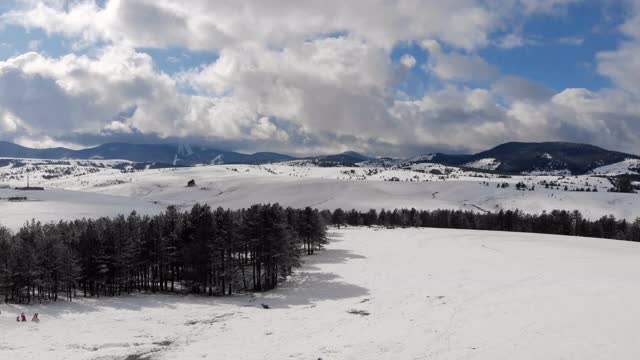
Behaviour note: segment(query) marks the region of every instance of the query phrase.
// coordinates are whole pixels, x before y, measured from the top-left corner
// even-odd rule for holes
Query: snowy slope
[[[590,174],[609,175],[632,174],[636,174],[640,173],[640,159],[626,159],[624,161],[600,167],[597,168],[591,171]]]
[[[9,189],[0,189],[0,225],[16,230],[26,222],[34,219],[43,223],[62,220],[72,220],[82,218],[96,218],[106,216],[114,216],[120,214],[128,214],[135,210],[142,215],[159,213],[164,208],[149,202],[133,198],[85,192],[68,191],[55,189],[48,189],[44,191],[21,191]],[[28,201],[7,201],[11,197],[26,197]]]
[[[485,158],[483,159],[482,159],[467,163],[462,166],[475,169],[488,170],[496,170],[501,164],[501,162],[494,158]]]
[[[163,205],[191,206],[197,202],[204,202],[214,206],[241,208],[260,202],[278,202],[286,206],[300,207],[311,206],[322,209],[353,208],[360,210],[409,207],[424,209],[462,209],[478,211],[494,211],[502,209],[520,209],[529,213],[537,213],[554,209],[579,210],[587,217],[596,218],[610,214],[631,220],[640,215],[640,196],[633,194],[608,193],[609,181],[599,177],[537,177],[525,176],[509,178],[489,177],[476,177],[467,172],[453,172],[446,176],[431,174],[426,167],[419,171],[398,169],[326,168],[274,166],[215,166],[181,169],[150,170],[133,174],[121,174],[111,179],[116,180],[122,175],[122,184],[105,185],[101,174],[86,176],[83,184],[71,189],[132,197],[140,200],[156,202]],[[535,187],[535,191],[517,191],[514,186],[519,181]],[[598,193],[563,191],[565,186],[570,190],[583,187],[598,188]],[[184,187],[189,179],[195,179],[198,187],[192,188]],[[544,181],[558,185],[547,189],[540,183]],[[505,189],[496,186],[506,181],[512,185]],[[445,173],[447,167],[435,164]],[[433,166],[433,164],[416,164],[420,167]],[[100,186],[92,186],[93,181]]]
[[[640,359],[638,315],[634,309],[640,300],[638,286],[640,248],[639,244],[607,240],[530,234],[431,229],[398,229],[394,230],[348,229],[335,232],[327,250],[307,259],[305,264],[283,287],[269,293],[225,298],[155,295],[79,300],[73,303],[27,306],[0,304],[0,359],[119,359],[147,355],[152,359],[332,359],[433,359],[532,359]],[[41,323],[15,323],[14,318],[20,311],[40,313]],[[350,314],[350,310],[367,311],[369,316]],[[261,303],[270,305],[271,310],[262,309]]]
[[[7,195],[0,195],[0,211],[4,211],[1,222],[13,226],[35,217],[45,221],[126,213],[134,209],[146,213],[156,212],[169,205],[176,205],[185,209],[198,202],[218,206],[237,208],[246,207],[256,203],[278,202],[285,206],[300,207],[313,206],[321,209],[352,208],[360,210],[409,207],[424,209],[460,209],[478,211],[497,211],[501,209],[517,209],[534,214],[555,209],[578,210],[591,219],[611,214],[619,218],[633,220],[640,215],[640,195],[608,193],[611,184],[605,177],[591,176],[516,176],[505,178],[495,174],[478,173],[438,164],[422,163],[398,167],[327,167],[272,165],[228,165],[125,171],[109,167],[65,165],[49,165],[30,171],[31,185],[74,191],[68,195],[53,192],[48,202],[22,204],[6,202]],[[25,186],[25,167],[0,167],[0,185]],[[535,191],[519,191],[515,189],[516,183],[523,183]],[[198,186],[191,188],[185,187],[192,178]],[[587,190],[598,189],[597,193],[572,191],[582,189]],[[115,196],[102,201],[99,195]],[[501,188],[503,183],[511,184],[508,188]],[[60,207],[74,210],[60,212]],[[49,190],[40,195],[49,196]]]

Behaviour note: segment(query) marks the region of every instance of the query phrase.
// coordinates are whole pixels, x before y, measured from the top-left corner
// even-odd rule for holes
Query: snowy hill
[[[475,169],[486,170],[496,170],[501,164],[501,162],[494,158],[485,158],[467,163],[462,166]]]
[[[492,149],[471,155],[461,154],[444,154],[440,153],[416,156],[403,159],[384,156],[372,157],[349,151],[337,154],[305,157],[297,157],[269,152],[246,154],[201,146],[161,144],[140,144],[112,143],[81,150],[72,150],[63,148],[45,149],[32,149],[5,142],[0,142],[0,157],[13,158],[58,159],[103,159],[110,160],[121,159],[139,163],[150,163],[177,166],[187,166],[217,164],[261,164],[282,163],[291,165],[329,167],[387,167],[426,163],[435,163],[450,166],[462,166],[481,170],[512,174],[545,174],[556,175],[585,174],[597,168],[625,161],[627,159],[640,159],[635,155],[606,150],[591,145],[559,142],[527,143],[512,142],[500,145]]]
[[[590,174],[599,175],[609,175],[634,174],[640,174],[640,159],[626,159],[620,162],[596,168],[590,171]]]
[[[518,209],[530,213],[555,210],[580,210],[586,218],[594,219],[611,214],[632,221],[640,215],[640,195],[607,192],[613,185],[606,177],[589,175],[571,176],[506,176],[430,163],[424,163],[394,167],[325,167],[298,165],[224,165],[178,168],[123,170],[114,167],[118,162],[99,161],[98,165],[109,164],[114,166],[82,166],[73,161],[63,164],[34,165],[38,160],[29,160],[31,185],[46,187],[45,194],[54,189],[71,191],[76,203],[82,202],[82,193],[87,193],[87,205],[74,212],[64,212],[64,218],[92,216],[92,211],[101,216],[128,212],[134,209],[147,213],[172,205],[185,209],[197,203],[207,203],[214,207],[242,208],[257,203],[279,203],[285,206],[300,207],[308,206],[332,210],[337,208],[362,210],[405,208],[432,209],[457,209],[487,212],[511,209]],[[56,211],[46,202],[35,202],[27,204],[10,203],[6,200],[10,195],[0,195],[0,210],[5,224],[19,225],[32,218],[55,220]],[[19,167],[10,164],[0,168],[0,184],[13,187],[26,185],[26,166]],[[125,202],[121,207],[102,205],[97,196],[115,196]],[[56,206],[63,206],[68,196],[59,192],[59,198]],[[187,181],[194,179],[197,186],[187,187]],[[105,204],[114,203],[108,199]]]
[[[3,214],[0,220],[0,224],[14,230],[18,229],[28,221],[34,219],[43,223],[86,218],[110,217],[119,214],[128,214],[134,211],[143,215],[158,214],[164,207],[134,198],[95,193],[48,189],[44,191],[22,191],[10,189],[0,189],[0,210]],[[25,201],[11,201],[9,198],[26,197]]]
[[[275,153],[261,152],[253,154],[245,154],[229,151],[218,150],[206,147],[197,147],[184,144],[175,145],[169,144],[144,144],[110,143],[91,148],[79,150],[74,150],[62,148],[46,149],[32,149],[6,142],[0,142],[0,157],[13,158],[58,159],[105,159],[109,160],[120,159],[141,163],[156,163],[187,166],[202,164],[220,163],[243,164],[265,163],[278,162],[293,159],[291,156]]]
[[[510,173],[548,173],[553,174],[561,172],[572,174],[584,174],[595,168],[619,162],[629,158],[638,158],[638,156],[607,150],[591,145],[583,144],[556,142],[528,143],[513,142],[500,145],[492,149],[473,155],[469,162],[491,158],[500,164],[494,170]]]
[[[511,142],[497,146],[492,149],[471,155],[459,154],[452,155],[439,153],[432,156],[427,161],[452,166],[463,166],[512,174],[584,174],[598,167],[620,162],[626,159],[638,159],[638,156],[603,149],[592,145],[560,142],[525,143],[520,142]]]
[[[270,292],[221,298],[173,295],[143,295],[90,299],[31,306],[0,304],[0,359],[195,359],[199,358],[256,360],[261,359],[488,359],[636,359],[640,357],[640,349],[637,345],[637,317],[632,313],[640,298],[638,288],[640,247],[635,243],[598,239],[532,234],[433,229],[361,229],[334,230],[327,250],[305,259],[305,264],[278,289]],[[41,323],[17,323],[14,319],[20,311],[40,313]]]

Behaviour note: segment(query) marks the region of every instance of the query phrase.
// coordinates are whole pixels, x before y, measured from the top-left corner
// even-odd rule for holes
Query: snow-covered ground
[[[78,190],[131,197],[164,205],[191,206],[197,202],[205,202],[211,205],[235,208],[245,207],[260,202],[278,202],[286,206],[300,207],[311,206],[323,209],[333,209],[337,208],[366,210],[371,209],[413,207],[423,209],[464,209],[478,211],[494,211],[502,209],[519,209],[532,214],[555,209],[580,210],[586,217],[595,218],[610,214],[632,220],[639,215],[637,211],[640,207],[640,195],[607,193],[610,182],[604,178],[596,177],[520,176],[509,178],[466,172],[453,168],[431,164],[418,164],[408,169],[356,168],[305,168],[274,165],[268,166],[211,166],[173,170],[169,169],[120,174],[121,183],[105,186],[103,177],[98,174],[85,177],[87,183],[71,188]],[[600,189],[598,193],[564,191],[565,186],[569,189],[585,187]],[[519,191],[514,187],[518,181],[536,189],[533,191]],[[184,187],[189,179],[195,179],[197,186],[193,188]],[[497,188],[504,182],[511,184],[510,188]],[[544,182],[557,185],[546,189]],[[90,186],[95,182],[100,186]]]
[[[432,229],[361,229],[334,230],[327,250],[305,259],[307,263],[278,289],[269,293],[225,298],[159,295],[141,295],[117,298],[81,299],[75,302],[28,306],[0,304],[0,359],[127,359],[149,358],[154,359],[484,359],[640,359],[640,326],[637,305],[640,301],[638,286],[640,248],[639,244],[609,240],[531,234]],[[14,319],[21,311],[40,313],[41,323],[16,323]]]
[[[46,221],[81,217],[114,215],[137,210],[142,213],[154,213],[169,205],[175,205],[185,209],[198,202],[218,206],[237,208],[246,207],[256,203],[278,202],[285,206],[302,207],[308,206],[332,210],[336,208],[365,210],[386,208],[457,209],[492,212],[502,209],[519,209],[530,214],[556,209],[579,210],[587,217],[593,219],[612,214],[619,218],[633,220],[640,215],[640,195],[607,193],[612,184],[606,177],[596,176],[528,175],[507,177],[435,164],[425,163],[396,167],[322,167],[295,165],[224,165],[169,169],[151,169],[136,171],[125,171],[112,167],[118,164],[87,164],[71,161],[67,164],[42,165],[43,160],[33,160],[29,174],[32,186],[45,186],[46,191],[29,195],[29,202],[10,202],[6,199],[17,194],[6,190],[0,191],[0,223],[14,228],[33,218]],[[0,183],[9,186],[24,186],[26,182],[26,168],[9,165],[0,168]],[[534,191],[518,191],[514,186],[521,182]],[[190,179],[196,180],[197,187],[185,187]],[[576,190],[596,190],[597,193]],[[509,184],[507,188],[502,187],[503,182]]]
[[[610,175],[616,175],[625,174],[629,173],[636,174],[640,173],[640,159],[627,159],[621,162],[596,168],[590,172],[591,174]]]
[[[43,191],[22,191],[10,189],[0,189],[0,225],[16,230],[26,222],[34,219],[43,223],[64,220],[72,220],[84,218],[96,218],[113,216],[119,214],[128,214],[135,211],[143,215],[157,214],[165,208],[148,201],[142,201],[134,198],[101,194],[96,193],[50,189]],[[8,199],[15,197],[26,197],[27,201],[9,201]]]
[[[465,164],[464,166],[467,167],[475,169],[490,170],[494,170],[498,168],[501,164],[501,162],[500,162],[494,158],[485,158],[483,159],[482,159]]]

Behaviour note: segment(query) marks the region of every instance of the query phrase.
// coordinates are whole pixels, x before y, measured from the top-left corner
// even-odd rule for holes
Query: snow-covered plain
[[[142,215],[150,215],[159,213],[165,207],[146,201],[141,201],[134,198],[85,192],[50,189],[43,191],[22,191],[11,189],[0,189],[0,224],[14,230],[18,229],[28,221],[34,219],[43,223],[86,218],[110,217],[119,214],[128,214],[134,211]],[[27,201],[8,201],[13,197],[27,197]]]
[[[302,207],[310,206],[322,209],[356,209],[361,210],[410,207],[422,209],[458,209],[489,212],[505,209],[519,209],[528,213],[538,213],[555,209],[580,210],[584,216],[593,219],[611,214],[631,221],[640,215],[640,196],[636,194],[607,193],[612,183],[603,176],[526,175],[509,177],[428,163],[415,164],[391,167],[317,167],[298,164],[250,165],[224,165],[132,171],[124,171],[114,168],[118,163],[67,161],[69,165],[62,165],[58,162],[51,165],[42,160],[31,160],[30,185],[47,187],[47,191],[29,196],[29,202],[8,202],[7,197],[19,195],[14,192],[0,191],[0,223],[14,228],[33,218],[46,221],[94,216],[109,216],[134,210],[146,214],[157,213],[170,204],[185,209],[198,202],[216,206],[235,208],[246,207],[256,203],[278,202],[285,206]],[[26,168],[8,165],[0,168],[0,183],[13,187],[26,185]],[[517,191],[515,183],[522,183],[534,191]],[[186,187],[187,182],[193,178],[198,186]],[[581,189],[598,190],[598,192],[572,191]],[[500,187],[504,183],[511,184],[508,188]]]
[[[173,295],[140,295],[115,298],[83,299],[73,302],[31,306],[0,304],[0,359],[332,359],[640,359],[640,313],[637,308],[640,298],[638,289],[640,246],[634,243],[597,239],[530,234],[433,229],[360,229],[332,230],[332,240],[326,250],[306,259],[306,264],[278,289],[268,293],[219,298]],[[41,323],[17,323],[14,319],[22,310],[29,314],[40,312]]]

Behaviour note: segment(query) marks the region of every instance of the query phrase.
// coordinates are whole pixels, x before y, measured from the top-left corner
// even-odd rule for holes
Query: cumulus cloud
[[[36,53],[25,54],[0,63],[0,106],[5,112],[4,125],[15,128],[14,132],[35,137],[46,135],[52,137],[67,135],[68,133],[125,132],[139,131],[156,134],[162,137],[202,134],[223,137],[239,137],[249,136],[252,125],[261,124],[254,111],[224,99],[185,95],[177,92],[175,81],[166,75],[155,71],[150,57],[128,48],[107,47],[94,56],[67,55],[61,58],[48,58]],[[129,112],[127,119],[114,120]]]
[[[635,40],[626,42],[615,51],[604,52],[598,53],[598,64],[597,69],[599,73],[611,79],[617,85],[621,88],[630,92],[640,95],[640,38]]]
[[[400,63],[405,67],[409,69],[413,68],[416,65],[417,61],[414,56],[413,56],[409,54],[404,54],[400,59]]]
[[[497,94],[511,101],[535,102],[536,103],[547,101],[554,95],[552,90],[547,88],[541,84],[535,82],[521,77],[513,76],[503,76],[491,85],[492,90]]]
[[[495,79],[499,74],[498,69],[488,63],[478,55],[474,55],[452,52],[446,53],[438,42],[434,40],[425,40],[422,44],[424,48],[428,50],[429,54],[429,62],[423,66],[426,70],[433,73],[439,78],[443,80],[458,81],[490,81]]]
[[[490,9],[477,0],[430,1],[410,0],[385,1],[381,0],[326,1],[258,0],[244,0],[241,8],[235,3],[224,0],[192,0],[187,2],[175,0],[109,0],[103,8],[94,1],[40,1],[35,5],[30,1],[20,9],[6,13],[3,21],[26,26],[43,28],[50,33],[59,33],[76,36],[86,41],[107,40],[131,46],[159,47],[176,46],[200,49],[221,49],[229,46],[251,42],[277,46],[285,46],[319,34],[347,31],[384,47],[389,47],[399,41],[410,40],[428,35],[465,48],[473,48],[487,44],[487,33],[500,24],[501,19],[494,18]]]
[[[19,0],[17,8],[0,15],[0,23],[41,29],[69,40],[80,50],[58,58],[30,52],[0,62],[0,130],[2,136],[27,144],[94,144],[115,139],[207,142],[239,150],[270,150],[301,154],[354,150],[375,154],[407,155],[424,150],[477,151],[510,140],[567,140],[589,142],[625,151],[640,151],[640,143],[632,135],[639,132],[640,39],[637,6],[620,30],[629,38],[616,49],[597,55],[597,71],[612,80],[613,87],[596,91],[571,88],[555,92],[531,80],[505,74],[481,57],[479,50],[490,45],[510,48],[537,44],[519,33],[519,25],[532,15],[561,15],[574,0],[459,0],[439,1],[409,0],[354,0],[350,1],[246,0],[240,5],[223,0],[108,0],[100,3],[92,0]],[[408,52],[395,65],[389,56],[398,44],[420,44],[428,59],[420,66],[435,79],[423,96],[398,98],[396,85],[418,61]],[[140,48],[172,48],[215,51],[218,56],[213,62],[168,76]],[[561,40],[576,45],[580,38]]]
[[[640,0],[630,0],[630,7],[629,16],[624,23],[620,26],[620,31],[628,38],[617,49],[612,51],[602,52],[597,55],[598,64],[597,69],[599,73],[611,79],[618,87],[636,95],[640,97]]]

